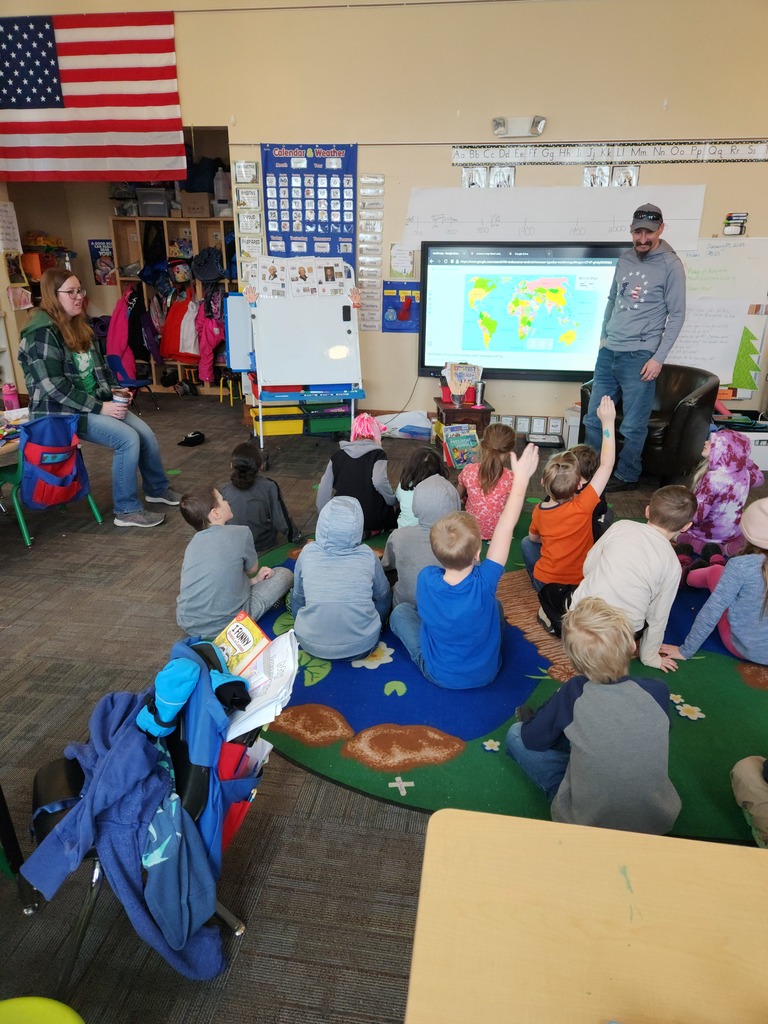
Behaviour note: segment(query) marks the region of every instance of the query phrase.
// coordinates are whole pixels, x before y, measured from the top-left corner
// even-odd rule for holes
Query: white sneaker
[[[165,516],[162,514],[140,510],[140,511],[118,514],[114,516],[114,525],[120,527],[130,527],[149,528],[157,526],[164,522]]]
[[[173,506],[179,506],[181,499],[181,494],[168,487],[162,495],[154,497],[145,495],[145,500],[149,503],[161,503]]]

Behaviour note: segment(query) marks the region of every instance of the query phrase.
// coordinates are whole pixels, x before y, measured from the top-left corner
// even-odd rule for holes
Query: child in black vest
[[[316,505],[319,512],[330,500],[333,495],[354,497],[359,501],[363,511],[365,533],[378,532],[395,528],[397,513],[397,500],[387,477],[387,458],[381,446],[381,430],[377,421],[369,413],[360,413],[353,422],[350,441],[341,441],[339,449],[331,458],[318,487]]]

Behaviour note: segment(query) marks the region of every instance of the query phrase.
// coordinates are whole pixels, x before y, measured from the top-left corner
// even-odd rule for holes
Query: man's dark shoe
[[[610,478],[604,490],[608,493],[613,493],[621,491],[637,489],[637,481],[629,482],[622,479],[615,475],[610,477]]]

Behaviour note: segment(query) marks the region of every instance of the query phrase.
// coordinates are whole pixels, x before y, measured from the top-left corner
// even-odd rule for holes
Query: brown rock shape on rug
[[[334,708],[320,704],[308,704],[286,708],[269,727],[269,731],[282,733],[298,740],[308,746],[317,747],[328,746],[340,740],[346,740],[354,736],[354,731],[344,717]]]
[[[737,662],[737,669],[745,683],[752,688],[765,691],[768,690],[768,667],[758,664],[743,662]]]
[[[404,726],[393,724],[382,724],[363,730],[341,748],[341,754],[378,771],[398,772],[422,766],[441,764],[459,755],[466,747],[465,741],[428,726]]]
[[[521,630],[528,641],[533,644],[541,655],[552,663],[548,671],[550,678],[562,683],[577,674],[572,664],[565,654],[560,640],[556,637],[549,635],[537,621],[537,614],[540,607],[538,597],[531,585],[527,571],[506,572],[500,580],[497,592],[497,598],[502,604],[507,622]]]

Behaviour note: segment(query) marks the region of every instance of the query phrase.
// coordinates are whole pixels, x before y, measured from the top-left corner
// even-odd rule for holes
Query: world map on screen
[[[596,311],[594,291],[584,287],[575,275],[541,276],[473,275],[467,277],[465,283],[465,317],[462,343],[465,350],[470,351],[481,346],[488,350],[513,351],[555,350],[559,345],[572,352],[578,346],[581,326],[585,327],[584,337],[585,343],[594,329]]]

